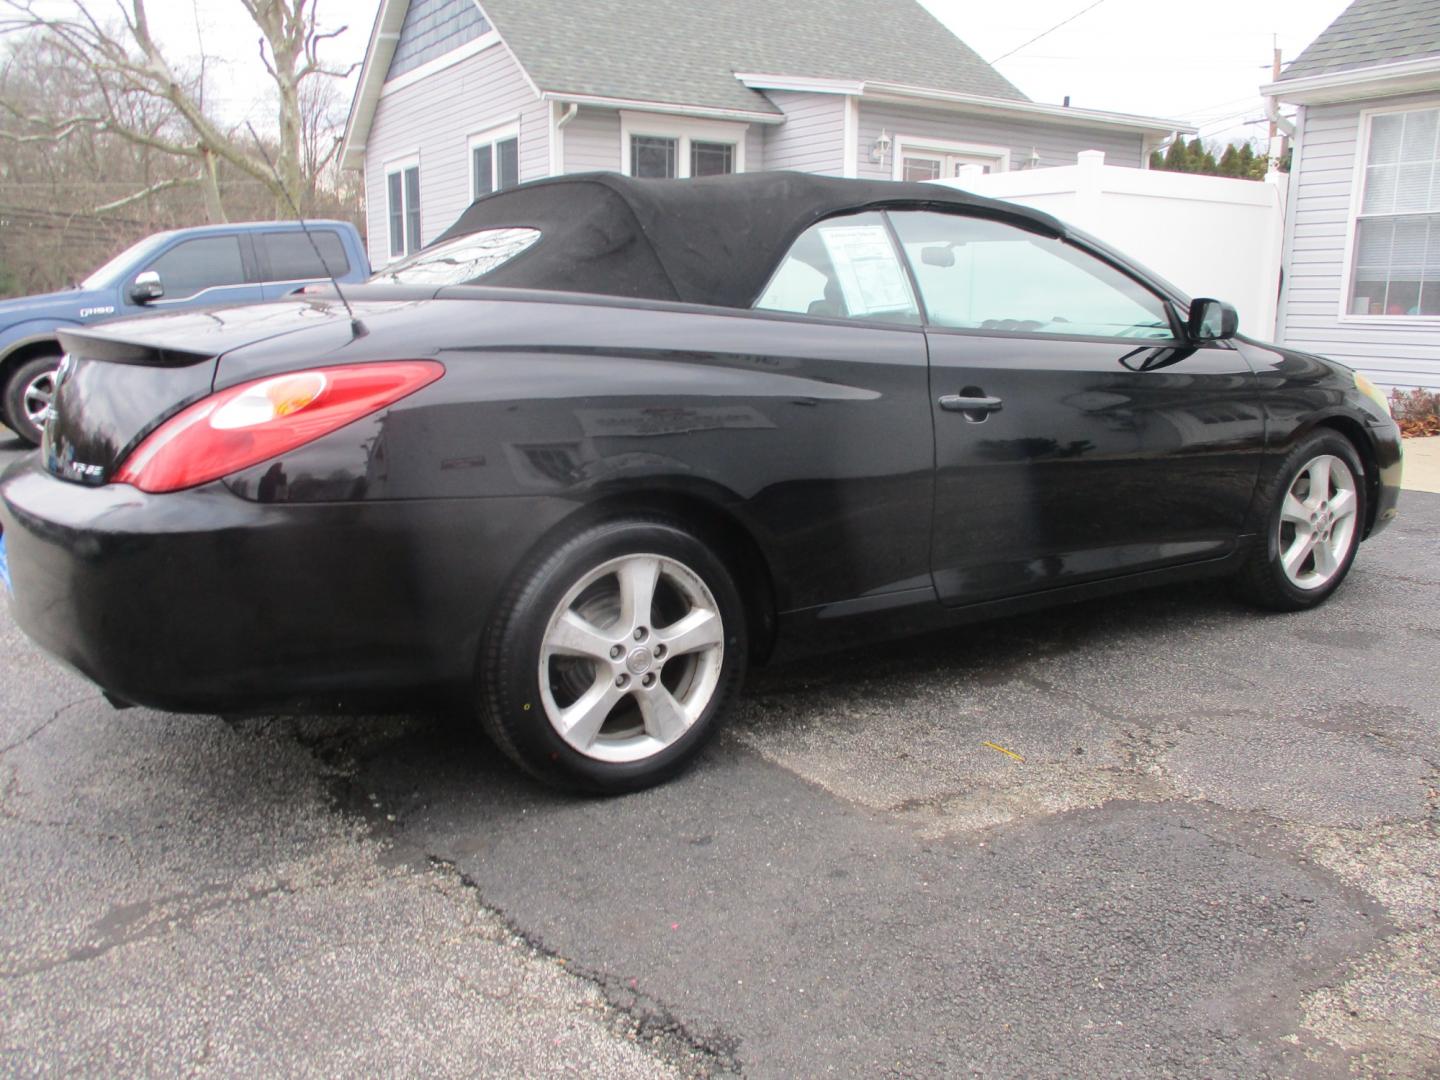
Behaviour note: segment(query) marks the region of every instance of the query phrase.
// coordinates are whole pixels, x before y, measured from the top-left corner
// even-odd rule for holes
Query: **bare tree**
[[[300,91],[299,99],[301,126],[301,175],[306,178],[308,198],[313,201],[318,197],[318,188],[336,188],[342,184],[338,161],[349,103],[341,89],[343,84],[334,78],[306,80]]]
[[[347,75],[354,65],[339,70],[323,63],[321,45],[346,29],[321,30],[314,0],[237,0],[257,28],[259,57],[275,89],[277,108],[273,153],[261,152],[247,131],[221,121],[206,102],[204,60],[190,72],[171,63],[154,36],[144,0],[115,0],[117,23],[104,22],[95,0],[68,0],[57,15],[54,0],[0,0],[0,34],[23,32],[37,34],[69,66],[86,74],[93,88],[92,109],[83,115],[66,115],[49,108],[45,102],[7,100],[0,89],[0,109],[9,122],[0,127],[0,141],[66,140],[80,131],[103,132],[187,163],[187,172],[167,176],[114,202],[112,210],[177,185],[198,184],[204,193],[207,217],[214,222],[227,219],[219,179],[226,168],[266,186],[279,207],[302,203],[314,190],[315,168],[325,166],[326,154],[307,153],[306,103],[311,84]],[[163,124],[134,122],[136,100],[165,108]]]
[[[0,148],[0,296],[48,291],[76,281],[135,240],[159,230],[192,225],[208,219],[195,159],[181,160],[153,145],[157,141],[184,139],[187,130],[167,101],[142,94],[114,94],[109,100],[121,117],[124,129],[142,131],[148,138],[138,142],[94,124],[78,123],[59,137],[48,120],[32,124],[24,119],[99,116],[108,107],[90,72],[69,62],[67,55],[41,34],[16,34],[0,41],[0,129],[6,137]],[[302,85],[302,174],[308,182],[299,204],[307,214],[350,220],[363,228],[362,195],[355,175],[336,168],[335,148],[347,101],[335,79],[311,79]],[[216,164],[214,185],[230,220],[264,219],[291,213],[277,202],[273,187],[219,159]],[[263,134],[265,152],[274,161],[279,149],[273,134]],[[200,70],[192,71],[197,100],[206,98]]]

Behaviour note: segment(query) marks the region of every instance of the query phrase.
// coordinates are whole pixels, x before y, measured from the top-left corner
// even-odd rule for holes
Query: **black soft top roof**
[[[529,226],[541,230],[542,238],[526,251],[479,279],[476,284],[579,292],[738,307],[750,306],[794,240],[814,222],[839,214],[891,206],[960,208],[1027,220],[1038,231],[1061,237],[1067,230],[1047,214],[935,184],[842,179],[795,172],[769,172],[680,180],[648,180],[597,172],[536,181],[486,196],[472,203],[437,243],[486,229]]]

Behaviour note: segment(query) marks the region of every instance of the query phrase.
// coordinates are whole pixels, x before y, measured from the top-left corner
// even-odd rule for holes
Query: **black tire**
[[[1332,430],[1321,429],[1301,439],[1257,495],[1258,533],[1253,548],[1236,579],[1239,594],[1252,604],[1273,610],[1292,612],[1315,607],[1331,595],[1348,574],[1364,531],[1368,506],[1364,466],[1355,448],[1347,438]],[[1322,582],[1310,588],[1302,588],[1292,581],[1282,564],[1282,510],[1285,498],[1310,463],[1326,455],[1342,460],[1352,474],[1355,503],[1353,515],[1354,523],[1342,556],[1335,560],[1336,569]]]
[[[656,519],[627,519],[596,525],[562,542],[528,564],[504,597],[483,642],[478,675],[481,723],[494,742],[528,773],[552,785],[597,794],[614,794],[641,789],[670,779],[689,764],[717,729],[742,682],[747,664],[748,641],[742,600],[729,568],[699,539],[674,523]],[[636,660],[645,664],[587,754],[568,743],[551,717],[565,692],[589,693],[638,669],[606,665],[630,664],[635,653],[647,652],[620,628],[625,617],[619,577],[603,576],[573,598],[571,594],[597,572],[622,560],[641,560],[654,555],[666,569],[657,589],[652,646],[658,655],[662,636],[671,623],[662,610],[668,600],[671,611],[681,611],[687,601],[672,580],[700,581],[721,621],[713,631],[722,643],[682,657],[678,649],[667,667],[662,661]],[[641,679],[669,681],[676,674],[691,680],[698,716],[672,741],[639,760],[597,760],[595,752],[642,752],[624,749],[626,736],[646,745],[651,733],[639,706]],[[565,602],[565,610],[580,610],[572,605],[620,605],[612,622],[603,615],[588,621],[625,643],[620,660],[546,659],[547,687],[541,686],[541,662],[547,632]],[[678,701],[685,688],[674,688]],[[577,678],[580,691],[568,683]]]
[[[25,401],[27,390],[36,380],[47,372],[51,373],[51,386],[53,395],[53,377],[61,362],[61,355],[57,353],[35,356],[25,361],[14,370],[5,388],[3,401],[6,423],[17,436],[32,446],[38,446],[42,437],[42,426],[31,419]]]

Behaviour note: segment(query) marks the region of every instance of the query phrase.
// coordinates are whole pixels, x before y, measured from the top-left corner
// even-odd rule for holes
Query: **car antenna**
[[[349,317],[353,340],[367,335],[369,330],[355,314],[354,310],[343,293],[340,283],[322,254],[299,209],[280,177],[276,168],[252,124],[247,119],[246,126],[253,138],[259,153],[272,174],[284,198],[337,294]]]

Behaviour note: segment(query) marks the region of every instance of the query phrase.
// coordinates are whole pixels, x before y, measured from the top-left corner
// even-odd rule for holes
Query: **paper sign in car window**
[[[914,310],[911,294],[884,225],[855,225],[821,228],[821,234],[834,268],[850,315],[856,317],[882,313]]]

